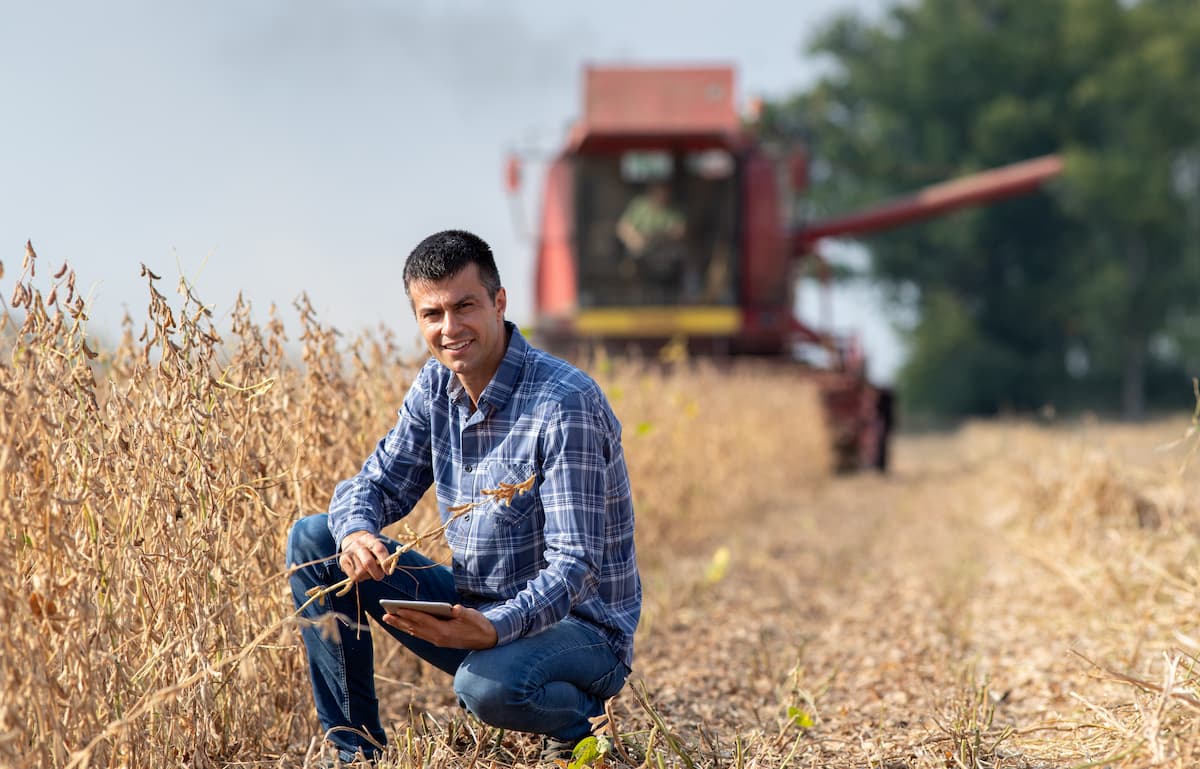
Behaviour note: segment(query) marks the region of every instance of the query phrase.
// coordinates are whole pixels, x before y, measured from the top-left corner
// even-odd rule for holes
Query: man
[[[686,233],[685,217],[672,205],[670,187],[664,182],[654,182],[643,193],[633,197],[622,212],[617,225],[617,235],[629,252],[636,257],[640,257],[649,249],[661,243],[681,241]]]
[[[481,721],[501,728],[543,734],[543,759],[565,759],[630,673],[633,635],[640,615],[641,589],[633,541],[634,517],[618,422],[599,387],[581,371],[535,348],[504,318],[506,296],[488,244],[466,231],[444,231],[426,238],[410,254],[404,268],[405,289],[432,358],[422,369],[403,402],[398,421],[354,477],[337,485],[328,513],[297,521],[289,536],[287,561],[296,568],[290,579],[297,607],[307,600],[306,591],[352,577],[356,590],[307,608],[302,616],[315,620],[331,610],[337,614],[336,633],[322,632],[328,623],[303,627],[316,708],[327,738],[347,761],[359,751],[371,759],[385,742],[374,688],[372,636],[357,626],[363,613],[374,618],[411,651],[451,675],[459,703]],[[380,534],[382,527],[407,515],[432,482],[453,557],[450,566],[436,564],[413,550],[401,555],[392,574],[384,563],[400,544]],[[444,601],[454,605],[450,620],[408,610],[386,615],[378,602],[384,598]],[[504,506],[483,493],[532,478],[533,487]],[[451,508],[478,502],[466,515],[454,516]]]
[[[643,301],[674,303],[681,302],[685,293],[695,288],[696,276],[689,259],[685,239],[687,233],[685,218],[672,204],[670,187],[664,182],[654,182],[641,194],[635,196],[629,201],[617,222],[616,233],[625,249],[626,257],[619,266],[619,271],[646,294],[641,297]]]

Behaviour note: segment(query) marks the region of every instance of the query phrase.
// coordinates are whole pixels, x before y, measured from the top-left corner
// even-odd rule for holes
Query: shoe
[[[349,760],[344,760],[337,756],[327,756],[319,759],[311,765],[312,769],[355,769],[371,767],[375,766],[375,762],[369,759],[360,758]]]
[[[354,769],[375,767],[375,759],[366,757],[360,752],[351,757],[347,754],[343,754],[335,749],[328,753],[324,752],[308,765],[312,769]]]
[[[561,740],[547,736],[543,740],[540,761],[547,764],[559,761],[570,762],[575,748],[581,740]]]

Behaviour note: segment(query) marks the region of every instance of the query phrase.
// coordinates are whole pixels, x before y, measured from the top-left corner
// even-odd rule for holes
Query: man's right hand
[[[389,551],[380,539],[369,531],[362,530],[349,533],[341,542],[341,553],[339,557],[339,566],[356,583],[371,579],[378,580],[391,573],[391,569],[385,569],[384,563],[390,556]]]

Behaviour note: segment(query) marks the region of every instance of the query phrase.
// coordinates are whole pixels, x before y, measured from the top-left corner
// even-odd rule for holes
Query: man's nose
[[[443,317],[442,332],[443,336],[453,339],[455,331],[461,326],[456,313],[452,311],[447,311]]]

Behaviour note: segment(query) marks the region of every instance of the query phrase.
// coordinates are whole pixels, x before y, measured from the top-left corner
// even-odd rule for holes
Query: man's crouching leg
[[[329,741],[336,745],[343,760],[351,759],[358,750],[370,758],[379,750],[371,743],[384,744],[386,737],[380,723],[374,681],[372,641],[366,618],[357,607],[355,591],[339,598],[331,594],[307,607],[301,614],[301,633],[308,657],[314,700],[319,718]],[[335,559],[338,549],[328,529],[327,514],[307,516],[294,524],[289,534],[287,549],[288,566],[304,565],[291,573],[289,579],[296,608],[309,601],[308,590],[332,586],[346,577]]]
[[[577,621],[562,621],[544,632],[497,647],[469,653],[455,675],[454,686],[460,702],[473,715],[486,724],[507,729],[541,734],[563,741],[576,742],[591,733],[590,718],[602,714],[605,701],[621,689],[629,672],[599,633]]]

